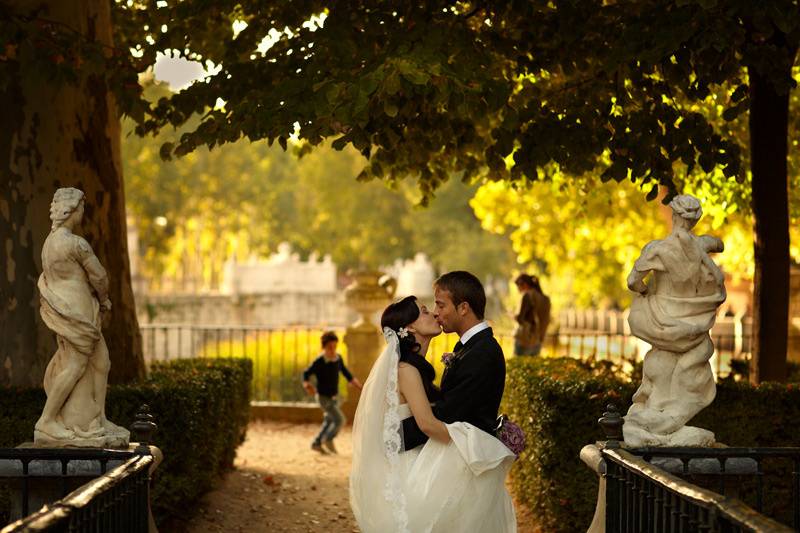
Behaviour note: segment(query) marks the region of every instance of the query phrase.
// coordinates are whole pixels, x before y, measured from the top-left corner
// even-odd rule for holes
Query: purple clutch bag
[[[506,415],[501,415],[498,419],[498,426],[496,432],[496,437],[518,457],[524,450],[526,446],[526,442],[525,435],[521,428],[516,424],[508,419]]]

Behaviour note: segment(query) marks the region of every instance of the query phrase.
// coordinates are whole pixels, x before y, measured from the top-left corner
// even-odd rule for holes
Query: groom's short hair
[[[442,275],[435,281],[434,285],[440,289],[449,292],[453,301],[456,306],[463,302],[467,302],[477,318],[482,320],[484,317],[486,302],[486,297],[484,289],[479,279],[474,275],[465,271],[454,271]]]

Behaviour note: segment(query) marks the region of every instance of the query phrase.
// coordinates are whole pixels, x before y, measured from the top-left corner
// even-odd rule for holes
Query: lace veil
[[[374,364],[364,385],[356,411],[353,426],[353,457],[350,478],[350,501],[353,512],[360,528],[364,533],[381,532],[391,532],[408,533],[408,517],[399,466],[400,454],[402,450],[401,433],[401,421],[398,411],[399,398],[398,390],[399,341],[396,332],[389,328],[383,328],[387,346]]]

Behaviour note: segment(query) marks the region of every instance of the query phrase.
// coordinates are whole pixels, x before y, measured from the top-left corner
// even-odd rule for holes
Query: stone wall
[[[290,244],[282,243],[278,248],[278,252],[267,259],[250,258],[247,262],[238,262],[232,259],[226,262],[220,292],[226,294],[258,294],[303,293],[308,294],[337,292],[337,268],[328,254],[320,261],[317,255],[312,253],[306,261],[301,260],[297,253],[293,253]]]

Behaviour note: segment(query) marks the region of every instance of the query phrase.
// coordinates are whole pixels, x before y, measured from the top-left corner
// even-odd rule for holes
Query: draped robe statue
[[[42,273],[38,282],[41,300],[41,315],[46,325],[56,334],[58,347],[46,369],[44,383],[47,400],[41,416],[35,425],[34,443],[38,446],[124,447],[128,445],[129,432],[107,420],[105,414],[105,402],[110,361],[107,347],[101,331],[102,314],[110,311],[111,304],[108,298],[108,276],[86,240],[71,231],[81,222],[84,208],[83,192],[73,188],[61,188],[56,191],[51,207],[52,229],[44,244],[42,252]]]
[[[673,231],[664,239],[650,242],[643,249],[628,278],[628,287],[637,293],[632,303],[628,320],[632,334],[652,345],[652,349],[645,355],[642,382],[634,397],[623,427],[625,444],[630,447],[655,446],[712,446],[715,434],[707,430],[684,425],[713,400],[717,391],[709,359],[713,356],[714,348],[709,332],[714,323],[717,309],[726,298],[723,273],[708,254],[722,252],[724,247],[721,240],[708,235],[696,236],[690,231],[702,214],[699,200],[687,195],[679,195],[670,203],[673,213]],[[646,285],[643,280],[651,272],[651,278]]]

